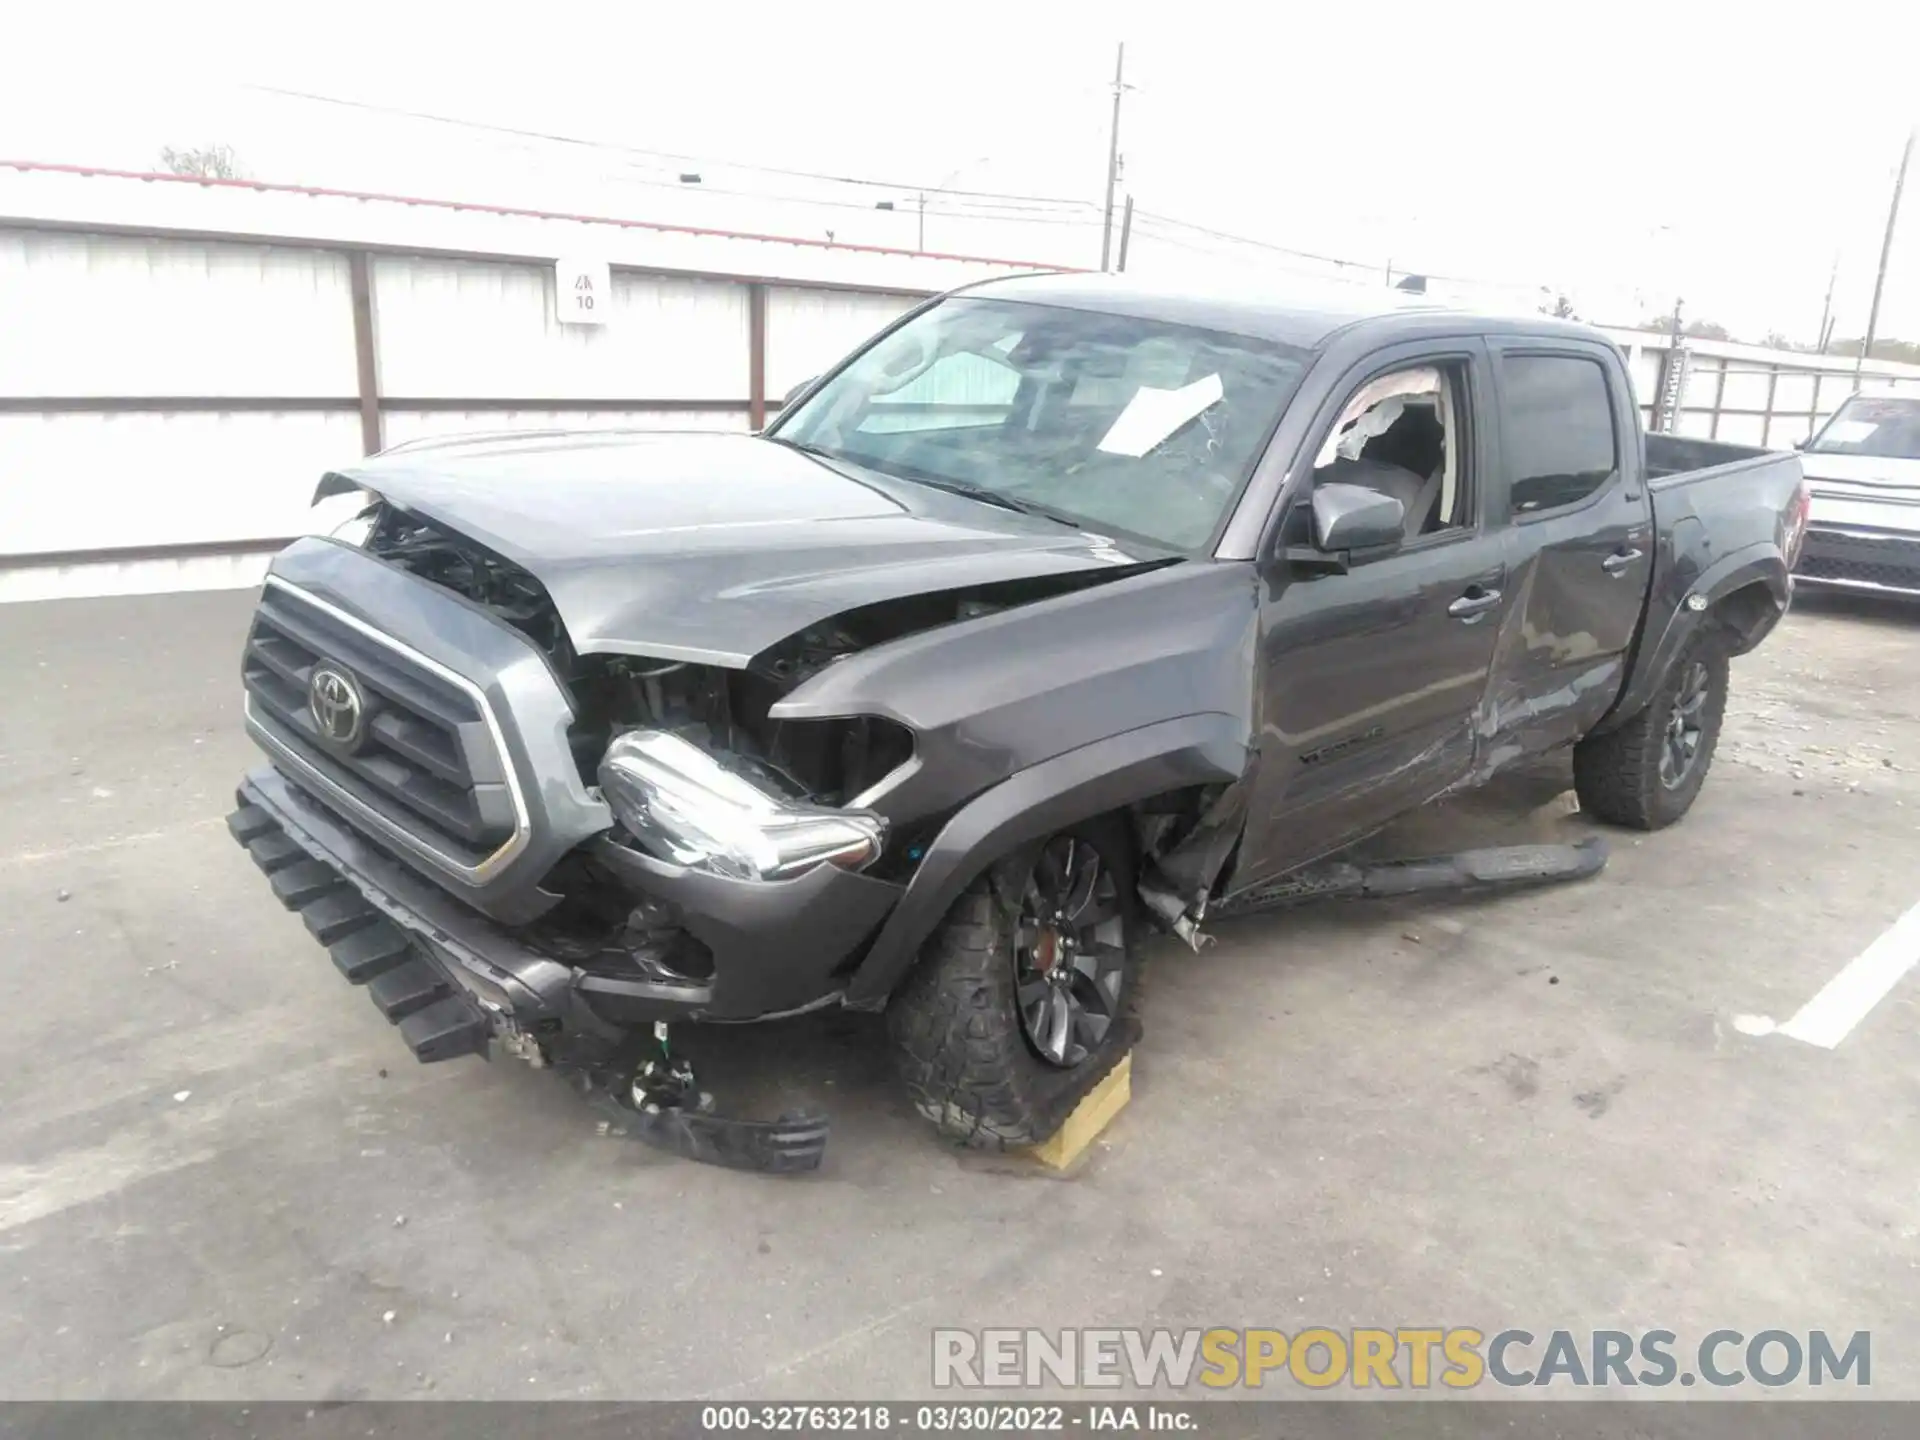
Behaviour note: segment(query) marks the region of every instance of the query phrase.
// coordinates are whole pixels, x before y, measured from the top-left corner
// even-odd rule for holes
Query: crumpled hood
[[[823,462],[763,438],[741,435],[604,433],[507,435],[393,450],[329,476],[321,490],[360,486],[471,539],[526,569],[545,585],[579,653],[627,653],[737,666],[779,641],[843,611],[884,600],[996,582],[1123,566],[1161,557],[1061,525],[907,482]]]

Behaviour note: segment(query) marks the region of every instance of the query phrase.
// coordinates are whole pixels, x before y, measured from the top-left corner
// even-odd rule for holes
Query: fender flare
[[[1763,583],[1774,603],[1771,612],[1743,640],[1741,654],[1757,645],[1786,612],[1791,598],[1791,580],[1780,550],[1768,541],[1734,550],[1708,567],[1679,595],[1658,638],[1650,642],[1645,635],[1627,687],[1611,711],[1591,733],[1598,734],[1612,730],[1644,709],[1676,658],[1703,623],[1711,623],[1715,608],[1728,596],[1755,583]],[[1693,595],[1704,596],[1708,604],[1696,612],[1685,602]]]
[[[891,912],[850,981],[843,1002],[855,1009],[880,1009],[958,897],[988,866],[1017,846],[1087,819],[1180,787],[1238,782],[1247,770],[1253,752],[1244,721],[1222,713],[1200,713],[1159,722],[1085,745],[1019,772],[974,798],[953,815],[930,845],[903,897]]]

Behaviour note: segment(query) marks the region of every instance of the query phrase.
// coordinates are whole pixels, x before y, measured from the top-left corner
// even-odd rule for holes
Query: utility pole
[[[1822,317],[1817,335],[1818,354],[1825,355],[1830,333],[1833,294],[1837,280],[1840,253],[1836,252],[1830,272],[1829,284],[1827,288]]]
[[[1903,151],[1892,194],[1866,330],[1856,362],[1855,383],[1858,390],[1865,361],[1875,340],[1885,278],[1898,218],[1904,184],[1916,137],[1920,130],[1910,130]]]
[[[1120,163],[1119,136],[1121,105],[1124,89],[1124,41],[1118,47],[1113,88],[1113,102],[1103,224],[1101,270],[1105,273],[1110,267],[1114,198]]]
[[[925,253],[925,220],[927,200],[926,191],[920,191],[918,195],[918,224],[916,248],[916,253]]]
[[[1127,265],[1130,236],[1134,210],[1134,198],[1130,192],[1126,198],[1123,213],[1118,250],[1117,271],[1124,273]]]

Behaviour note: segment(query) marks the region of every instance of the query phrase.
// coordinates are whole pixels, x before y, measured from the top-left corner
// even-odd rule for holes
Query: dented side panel
[[[1099,587],[944,626],[844,657],[773,705],[774,722],[868,713],[895,720],[916,732],[915,758],[868,802],[896,823],[945,812],[1022,771],[1105,738],[1199,713],[1223,717],[1222,729],[1247,741],[1253,736],[1256,612],[1254,567],[1242,563],[1192,561],[1136,575]]]
[[[1259,881],[1329,853],[1457,783],[1469,773],[1498,630],[1492,617],[1468,625],[1448,614],[1449,603],[1474,586],[1498,590],[1506,581],[1504,551],[1497,537],[1476,536],[1403,554],[1341,575],[1305,576],[1276,573],[1263,612],[1260,771],[1249,805],[1245,853],[1233,879],[1236,886]]]

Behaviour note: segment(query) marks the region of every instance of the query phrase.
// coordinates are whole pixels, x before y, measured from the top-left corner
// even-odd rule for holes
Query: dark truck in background
[[[949,1137],[990,1147],[1042,1140],[1130,1041],[1144,925],[1181,934],[1413,809],[1525,759],[1570,746],[1582,804],[1599,819],[1652,830],[1683,816],[1706,778],[1727,696],[1729,659],[1756,646],[1785,612],[1806,505],[1797,457],[1643,435],[1621,355],[1592,330],[1543,318],[1502,321],[1433,309],[1341,310],[1139,287],[1102,277],[1033,276],[976,286],[923,305],[795,397],[764,435],[542,434],[406,447],[325,477],[321,493],[361,496],[337,534],[297,541],[274,561],[245,650],[246,724],[269,761],[242,781],[231,826],[273,885],[424,1061],[500,1049],[565,1069],[641,1114],[675,1106],[661,1023],[756,1021],[834,1005],[887,1012],[913,1104]],[[821,1127],[755,1131],[759,1163],[794,1169],[818,1161]]]

